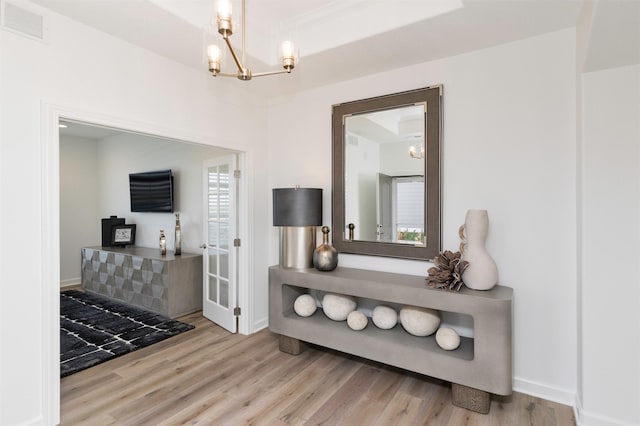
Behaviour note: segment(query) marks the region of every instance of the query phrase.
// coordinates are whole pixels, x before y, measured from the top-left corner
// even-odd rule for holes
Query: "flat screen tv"
[[[130,192],[131,212],[173,212],[173,178],[171,170],[153,171],[152,172],[136,173],[129,174]]]

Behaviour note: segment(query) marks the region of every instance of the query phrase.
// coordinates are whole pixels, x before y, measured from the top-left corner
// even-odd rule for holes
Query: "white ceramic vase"
[[[461,259],[469,262],[469,265],[463,274],[462,279],[465,285],[470,288],[476,290],[488,290],[494,287],[498,281],[498,274],[497,265],[487,251],[485,245],[489,223],[487,210],[468,210],[465,218],[464,233],[465,238],[464,245],[464,249]]]

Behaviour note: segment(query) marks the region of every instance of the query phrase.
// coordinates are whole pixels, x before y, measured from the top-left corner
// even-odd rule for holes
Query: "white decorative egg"
[[[308,317],[314,314],[317,308],[316,301],[311,295],[307,294],[302,294],[295,299],[294,306],[294,311],[300,316],[304,317]]]
[[[460,344],[460,338],[457,332],[453,328],[442,327],[437,331],[436,336],[436,342],[442,349],[447,350],[453,350],[458,348]]]
[[[356,309],[356,302],[354,297],[331,293],[324,294],[322,301],[322,307],[326,316],[335,321],[344,321],[350,313]]]
[[[379,305],[374,308],[372,316],[372,320],[375,325],[379,328],[384,329],[390,329],[394,327],[397,323],[398,316],[396,310],[388,306],[384,305]]]
[[[350,328],[356,331],[359,331],[365,328],[368,324],[368,319],[366,315],[360,311],[354,310],[347,316],[347,323]]]
[[[411,306],[404,306],[400,311],[400,321],[404,329],[409,333],[416,336],[428,336],[434,333],[440,324],[440,319],[439,312],[433,309]]]

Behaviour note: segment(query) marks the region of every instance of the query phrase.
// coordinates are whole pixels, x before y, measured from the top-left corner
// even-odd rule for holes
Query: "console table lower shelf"
[[[490,394],[507,395],[512,394],[512,288],[497,286],[488,291],[475,291],[464,288],[458,294],[426,287],[423,277],[345,268],[339,268],[330,272],[319,272],[314,269],[296,270],[272,266],[269,270],[269,327],[272,332],[279,334],[280,350],[293,355],[301,353],[305,347],[305,342],[315,344],[429,376],[452,382],[452,401],[455,405],[482,413],[489,413]],[[310,289],[347,295],[383,302],[416,306],[469,315],[473,318],[474,338],[461,337],[461,346],[453,351],[445,351],[437,345],[434,336],[417,337],[405,332],[400,323],[392,330],[383,330],[370,323],[363,331],[353,331],[343,322],[329,320],[320,309],[310,317],[299,317],[292,309],[296,298]]]

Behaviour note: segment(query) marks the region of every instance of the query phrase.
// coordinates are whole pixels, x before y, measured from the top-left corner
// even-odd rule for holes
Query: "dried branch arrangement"
[[[461,261],[461,252],[452,252],[447,250],[437,255],[434,259],[434,266],[428,269],[427,285],[431,287],[452,291],[459,291],[463,283],[462,278],[462,274],[470,263],[466,261]]]

